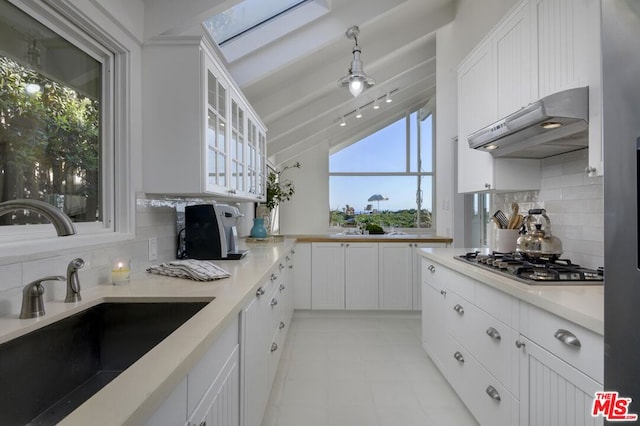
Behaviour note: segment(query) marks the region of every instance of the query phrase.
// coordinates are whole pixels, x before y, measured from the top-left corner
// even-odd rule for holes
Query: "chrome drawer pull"
[[[285,268],[285,267],[281,262],[279,265],[279,270],[281,270]]]
[[[289,269],[293,269],[293,265],[289,265],[288,267]]]
[[[515,346],[519,349],[520,349],[526,346],[525,342],[518,340],[515,341]]]
[[[270,279],[272,281],[278,280],[277,279],[277,275],[272,273]]]
[[[278,345],[274,342],[273,344],[272,342],[271,348],[271,352],[275,352],[278,348]]]
[[[275,298],[273,298],[270,303],[271,306],[276,306],[278,303],[277,299]]]
[[[501,401],[501,398],[498,392],[493,386],[489,385],[486,389],[486,393],[493,399],[497,401]]]
[[[447,294],[445,290],[441,290],[440,293],[441,295],[446,296],[446,294]]]
[[[290,256],[286,256],[285,259],[288,263],[291,259]]]
[[[458,314],[463,315],[464,313],[464,309],[460,304],[456,304],[453,308],[453,310],[457,312]]]
[[[577,337],[572,333],[563,329],[559,329],[555,332],[554,337],[563,343],[567,345],[579,348],[581,347],[581,343]]]
[[[284,322],[281,321],[279,325],[279,329],[281,329],[285,328],[285,326]]]
[[[456,351],[453,356],[455,359],[461,363],[464,363],[464,358],[462,354],[458,351]]]
[[[499,332],[495,328],[491,327],[490,327],[486,330],[486,334],[495,340],[499,341],[501,340],[501,336]]]
[[[434,265],[429,265],[427,269],[432,273],[434,273],[436,269]]]
[[[258,297],[265,294],[265,291],[263,287],[259,287],[256,292],[256,296],[258,296]]]
[[[284,284],[280,284],[279,289],[281,291],[283,291],[285,288]]]

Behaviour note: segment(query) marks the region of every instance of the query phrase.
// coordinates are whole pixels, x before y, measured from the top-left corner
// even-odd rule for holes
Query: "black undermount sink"
[[[57,423],[78,407],[210,302],[193,302],[119,303],[103,303],[0,345],[0,425],[51,425]]]

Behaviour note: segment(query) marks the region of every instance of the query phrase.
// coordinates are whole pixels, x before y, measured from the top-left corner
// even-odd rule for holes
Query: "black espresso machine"
[[[236,207],[223,204],[200,204],[185,207],[184,224],[184,245],[178,257],[205,260],[231,260],[240,259],[246,255],[248,251],[238,249],[237,220],[243,216]]]

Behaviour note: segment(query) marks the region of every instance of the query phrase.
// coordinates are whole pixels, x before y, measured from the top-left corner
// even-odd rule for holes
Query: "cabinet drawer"
[[[447,288],[451,289],[468,300],[475,301],[475,286],[476,284],[474,280],[437,263],[433,262],[428,259],[423,259],[422,268],[422,280],[436,289],[443,289]]]
[[[447,295],[447,321],[450,325],[449,332],[472,353],[475,358],[511,392],[517,396],[519,391],[519,353],[513,344],[519,335],[516,331],[451,291]]]
[[[516,398],[471,355],[471,353],[454,339],[449,336],[448,350],[445,359],[447,378],[479,423],[483,425],[501,425],[508,426],[517,425],[519,421],[519,404]]]
[[[475,303],[478,307],[497,319],[515,329],[519,329],[519,300],[503,292],[486,285],[478,283],[476,287],[476,296]]]
[[[525,336],[600,383],[603,383],[604,357],[604,341],[603,337],[583,327],[543,310],[528,304],[523,303],[521,307],[521,334]]]

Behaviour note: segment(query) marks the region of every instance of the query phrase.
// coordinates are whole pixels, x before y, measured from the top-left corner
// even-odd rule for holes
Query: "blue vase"
[[[250,236],[254,238],[266,238],[267,236],[267,230],[264,224],[264,218],[260,217],[256,217],[255,219],[254,217],[254,222],[253,226],[250,231]]]

